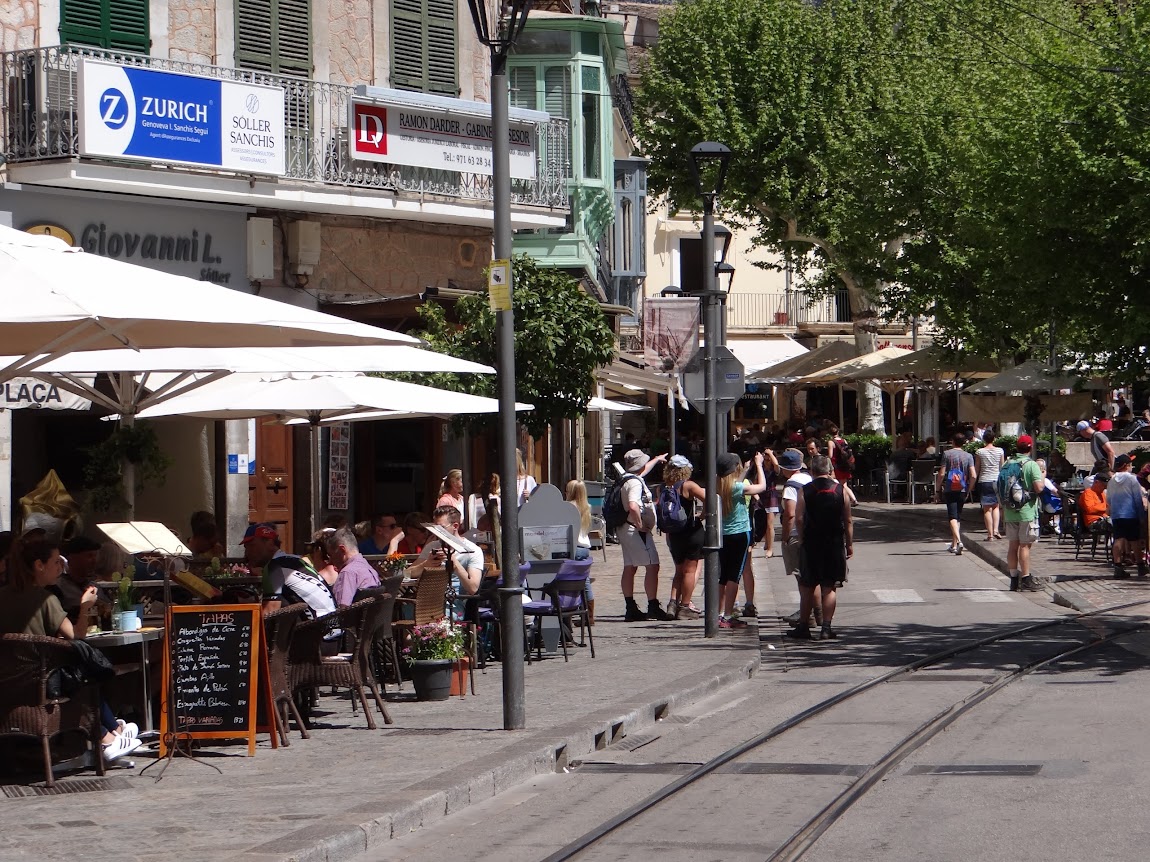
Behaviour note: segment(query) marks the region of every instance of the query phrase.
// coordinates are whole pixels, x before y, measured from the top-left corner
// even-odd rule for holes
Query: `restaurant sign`
[[[421,95],[417,99],[410,93],[379,88],[360,87],[350,102],[348,136],[351,158],[360,160],[485,175],[492,175],[492,125],[489,106],[485,103]],[[510,176],[519,179],[534,179],[536,175],[536,125],[549,119],[546,113],[512,109],[508,138],[510,149]]]
[[[18,409],[87,410],[92,405],[90,401],[61,388],[53,383],[30,377],[16,377],[5,382],[0,389],[0,409]],[[75,376],[84,380],[90,385],[94,382],[95,374],[79,375]]]
[[[205,166],[243,173],[281,175],[285,173],[284,96],[283,88],[168,72],[149,68],[122,65],[85,58],[81,62],[79,78],[79,145],[81,155]]]

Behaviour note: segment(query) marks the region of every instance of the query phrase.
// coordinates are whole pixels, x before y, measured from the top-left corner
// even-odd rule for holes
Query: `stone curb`
[[[1072,609],[1081,613],[1097,610],[1097,608],[1089,602],[1083,599],[1080,595],[1059,591],[1053,592],[1053,602],[1058,605]]]
[[[349,809],[347,815],[325,818],[324,823],[305,827],[236,855],[237,862],[348,862],[368,850],[410,833],[539,775],[563,771],[567,763],[613,744],[688,705],[753,677],[760,667],[757,626],[747,626],[745,647],[729,660],[677,680],[671,689],[656,687],[637,694],[632,703],[604,709],[566,725],[544,731],[508,732],[524,734],[522,739],[506,750],[459,765],[432,777]]]

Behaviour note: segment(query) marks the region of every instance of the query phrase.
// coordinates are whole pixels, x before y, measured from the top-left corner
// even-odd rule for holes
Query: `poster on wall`
[[[350,448],[351,430],[350,423],[333,424],[328,430],[329,438],[328,478],[328,508],[332,510],[347,510],[349,505]]]

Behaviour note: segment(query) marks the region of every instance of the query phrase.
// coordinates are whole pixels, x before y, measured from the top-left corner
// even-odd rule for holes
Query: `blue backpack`
[[[682,504],[681,489],[684,482],[679,482],[672,485],[664,485],[660,491],[659,497],[656,509],[656,521],[661,532],[665,534],[676,534],[684,531],[691,524],[687,513]]]

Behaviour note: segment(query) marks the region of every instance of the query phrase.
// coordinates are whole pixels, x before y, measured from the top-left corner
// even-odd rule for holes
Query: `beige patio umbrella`
[[[901,356],[908,352],[904,348],[888,347],[869,353],[855,356],[807,375],[796,381],[796,386],[811,386],[838,385],[839,392],[840,414],[842,413],[843,391],[844,381],[851,380],[865,381],[870,378],[855,378],[851,376],[856,372],[860,372]],[[905,387],[901,381],[893,385],[880,382],[880,386],[887,395],[891,404],[891,436],[894,437],[894,400],[896,392]]]

